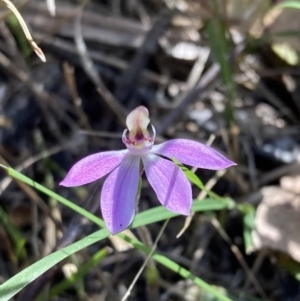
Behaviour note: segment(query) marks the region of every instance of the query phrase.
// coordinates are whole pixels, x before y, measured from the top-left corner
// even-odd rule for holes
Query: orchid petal
[[[185,215],[189,215],[192,203],[192,195],[191,186],[188,180],[180,168],[175,164],[171,161],[162,158],[154,154],[148,154],[142,157],[144,167],[147,178],[162,205],[166,207],[170,211]]]
[[[140,175],[140,156],[128,155],[122,162],[119,167],[112,172],[105,181],[103,187],[101,195],[101,209],[103,218],[109,231],[113,234],[118,233],[127,228],[133,220],[135,212],[135,207]]]
[[[194,167],[208,169],[213,170],[217,170],[224,169],[236,164],[209,146],[192,140],[182,139],[173,139],[153,147],[151,152],[157,154],[162,155],[169,158],[174,158],[178,160],[182,163]]]
[[[60,185],[68,187],[84,185],[85,184],[90,183],[104,176],[110,172],[114,169],[121,163],[125,156],[128,152],[126,149],[121,151],[110,151],[97,153],[86,157],[76,163],[75,164],[68,173],[65,178],[60,184]]]

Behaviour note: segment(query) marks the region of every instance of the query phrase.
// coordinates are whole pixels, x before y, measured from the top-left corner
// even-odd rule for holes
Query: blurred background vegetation
[[[99,198],[102,182],[74,189],[66,189],[58,185],[66,172],[80,158],[98,151],[124,148],[121,138],[127,113],[141,104],[147,107],[158,134],[157,142],[172,138],[189,138],[209,144],[239,164],[225,172],[194,171],[207,188],[190,174],[195,199],[205,199],[207,189],[210,199],[230,200],[234,205],[195,214],[188,222],[183,216],[172,219],[160,238],[157,251],[212,285],[215,291],[234,300],[264,300],[293,301],[300,300],[300,90],[300,1],[236,0],[20,0],[13,2],[24,19],[35,41],[43,51],[47,61],[43,63],[34,53],[15,15],[10,12],[5,1],[0,9],[0,164],[11,167],[100,217]],[[53,197],[43,194],[19,180],[15,180],[2,171],[0,183],[0,284],[40,259],[97,230],[98,226],[61,204]],[[145,259],[146,255],[115,237],[96,243],[68,257],[21,291],[13,300],[24,301],[65,300],[121,300]],[[153,270],[140,276],[128,299],[135,301],[176,301],[217,300],[217,297],[158,264]],[[158,202],[148,183],[144,180],[139,211],[144,211],[157,206]],[[156,238],[164,222],[157,222],[148,226],[150,242]],[[139,238],[139,233],[133,229],[126,234]],[[180,237],[176,238],[186,222],[187,227]]]

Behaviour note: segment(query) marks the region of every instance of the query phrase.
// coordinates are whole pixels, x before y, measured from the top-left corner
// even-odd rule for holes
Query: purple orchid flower
[[[128,227],[134,218],[141,168],[141,162],[149,182],[155,192],[160,203],[170,211],[184,215],[189,215],[192,203],[192,194],[191,185],[183,172],[170,158],[175,158],[184,164],[200,168],[215,170],[223,169],[237,164],[229,160],[212,148],[208,146],[195,141],[184,139],[175,139],[153,146],[155,138],[155,128],[151,124],[152,134],[148,129],[150,122],[148,109],[140,105],[127,116],[126,123],[128,129],[124,130],[122,139],[127,148],[126,150],[101,152],[85,157],[74,165],[60,185],[69,187],[87,184],[99,179],[109,174],[103,185],[100,204],[103,218],[109,231],[113,234],[120,232]]]

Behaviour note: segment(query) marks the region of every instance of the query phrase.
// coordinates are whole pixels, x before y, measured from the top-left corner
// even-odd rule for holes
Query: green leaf
[[[105,228],[105,224],[103,220],[99,218],[72,202],[66,199],[47,188],[41,185],[24,175],[11,168],[8,168],[7,171],[9,175],[21,181],[26,183],[56,200],[98,225],[102,228]],[[163,206],[158,206],[158,207],[150,209],[137,215],[132,223],[132,227],[137,227],[142,225],[146,225],[152,223],[174,217],[179,215],[169,211]],[[199,201],[194,201],[192,208],[192,212],[202,211],[217,210],[221,210],[227,208],[231,209],[234,203],[231,199],[223,198],[211,193],[210,195],[216,196],[216,198],[206,199]],[[201,187],[205,188],[205,187],[197,176],[185,167],[185,172],[189,178],[190,177],[193,176],[194,181]]]
[[[287,256],[283,254],[281,254],[278,258],[278,266],[279,266],[287,270],[290,274],[294,276],[296,280],[300,282],[300,264]]]
[[[51,288],[49,295],[51,297],[53,297],[61,294],[67,289],[76,283],[78,280],[83,278],[88,272],[99,264],[103,258],[107,256],[108,252],[107,248],[103,248],[93,255],[87,262],[83,264],[79,267],[77,272],[73,274],[70,278],[65,279],[56,285]]]
[[[225,202],[228,206],[229,209],[233,209],[235,207],[235,203],[232,199],[228,198],[222,197],[211,191],[206,189],[205,185],[203,183],[195,173],[194,173],[186,167],[180,164],[180,168],[182,169],[186,176],[192,184],[196,185],[199,189],[206,191],[208,195],[211,199],[213,199],[218,202]]]
[[[0,221],[3,226],[8,233],[15,246],[16,250],[16,255],[15,253],[16,258],[13,259],[16,260],[18,256],[22,254],[25,255],[24,250],[24,246],[26,242],[25,238],[23,238],[23,237],[17,228],[12,224],[8,215],[0,205]]]
[[[26,268],[8,280],[0,286],[0,301],[5,301],[9,300],[22,289],[56,264],[78,251],[109,236],[110,234],[107,229],[102,229],[69,246],[68,246],[49,255]]]
[[[299,57],[297,51],[287,43],[273,43],[271,46],[272,49],[277,55],[279,57],[284,61],[289,64],[289,65],[294,66],[298,65],[299,61]]]
[[[277,9],[277,7],[280,8],[291,8],[300,9],[300,1],[285,1],[283,2],[282,2],[275,6]]]
[[[245,246],[245,250],[247,254],[251,253],[253,251],[254,247],[252,237],[252,232],[255,226],[254,221],[255,223],[255,210],[253,209],[251,210],[250,210],[244,215],[243,222],[243,233]]]
[[[136,228],[140,226],[146,225],[179,216],[178,214],[168,211],[164,206],[160,206],[145,211],[138,214],[135,218],[130,228]],[[192,212],[209,211],[227,209],[231,208],[231,200],[224,201],[220,201],[215,199],[209,199],[197,200],[194,201],[192,207]]]
[[[8,24],[11,31],[14,36],[19,47],[21,51],[25,58],[29,57],[29,55],[33,52],[30,46],[29,45],[27,40],[22,29],[18,20],[13,13],[7,19]]]
[[[152,256],[153,259],[164,266],[171,270],[185,279],[189,279],[198,286],[204,290],[211,293],[212,294],[220,300],[225,301],[232,301],[232,300],[204,281],[192,274],[192,273],[173,261],[157,252],[155,252]],[[130,243],[136,248],[146,253],[147,254],[149,254],[150,250],[150,249],[145,246],[140,242],[136,240],[126,236],[122,234],[119,235],[125,240]]]
[[[229,42],[227,36],[227,29],[225,25],[220,18],[213,18],[208,21],[206,26],[211,48],[220,66],[220,72],[224,83],[226,87],[226,91],[228,99],[225,109],[225,115],[228,125],[232,126],[232,125],[236,124],[234,114],[234,103],[236,95],[236,88],[233,75],[232,65],[229,61]]]
[[[5,168],[7,172],[10,176],[19,180],[31,186],[47,195],[52,198],[55,199],[64,205],[90,220],[101,227],[101,228],[105,228],[105,223],[99,218],[74,203],[59,195],[44,186],[40,184],[39,184],[28,177],[17,171],[12,168]]]
[[[109,233],[105,228],[90,235],[71,245],[53,253],[35,263],[22,271],[10,279],[0,286],[0,301],[7,301],[11,298],[23,288],[56,264],[78,251],[88,246],[109,236]],[[211,293],[220,300],[225,301],[232,301],[231,299],[224,295],[204,281],[194,275],[184,268],[166,257],[156,252],[152,256],[154,260],[186,279],[190,279],[201,288]],[[127,236],[121,232],[118,236],[130,243],[136,248],[147,254],[149,254],[151,250],[140,242]]]
[[[67,257],[88,246],[109,236],[108,230],[104,229],[92,234],[81,240],[42,259],[30,266],[13,277],[0,286],[0,301],[7,301],[27,285],[53,266]],[[104,221],[73,203],[27,177],[11,168],[6,168],[8,174],[24,182],[51,197],[57,200],[63,204],[94,222],[101,227],[105,227]],[[196,277],[188,271],[169,259],[157,253],[152,256],[155,260],[183,277],[191,280],[200,287],[210,292],[223,301],[231,301],[229,298],[223,295],[201,279]],[[170,218],[178,215],[168,211],[164,207],[160,206],[146,211],[137,215],[132,224],[132,228]],[[223,200],[208,199],[194,201],[192,211],[219,210],[232,206],[232,201],[228,199]],[[121,232],[118,236],[132,244],[136,248],[148,254],[151,250],[138,241],[130,238]]]

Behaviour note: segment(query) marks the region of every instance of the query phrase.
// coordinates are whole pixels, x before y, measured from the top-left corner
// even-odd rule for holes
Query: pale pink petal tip
[[[134,217],[136,200],[139,182],[140,172],[140,158],[137,156],[127,156],[120,165],[120,166],[111,173],[105,181],[102,190],[100,203],[101,207],[102,215],[108,230],[113,234],[116,234],[126,229],[131,223]]]
[[[187,165],[199,168],[214,170],[219,170],[224,169],[237,164],[232,161],[228,159],[223,155],[211,147],[201,143],[192,140],[184,139],[173,139],[153,147],[151,152],[170,158],[175,158],[180,162]]]
[[[127,150],[123,150],[121,151],[110,151],[98,153],[91,155],[86,157],[74,164],[62,182],[60,182],[60,185],[68,187],[78,186],[90,183],[101,178],[110,172],[119,165],[127,153]]]

